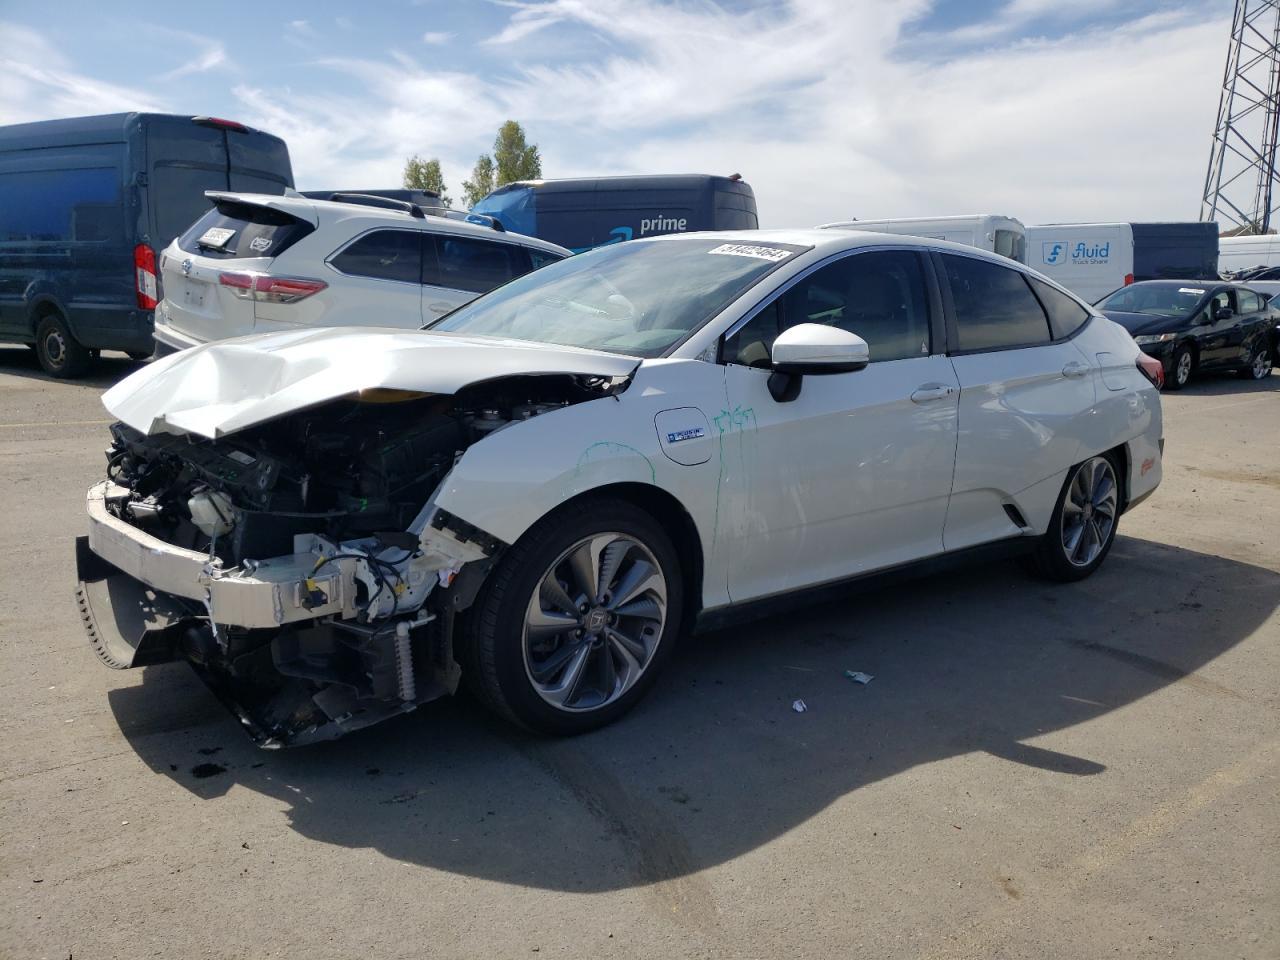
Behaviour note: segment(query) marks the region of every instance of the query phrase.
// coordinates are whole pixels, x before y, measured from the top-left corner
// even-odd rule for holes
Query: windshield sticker
[[[223,248],[235,233],[235,229],[214,227],[207,230],[200,238],[198,243],[203,246],[215,248]]]
[[[707,253],[718,255],[725,255],[749,257],[760,259],[772,262],[778,262],[791,256],[793,251],[766,246],[736,243],[726,243],[712,249]]]
[[[1184,294],[1189,294],[1198,296],[1202,296],[1205,292],[1205,289],[1187,288],[1179,288],[1178,292]]]
[[[256,252],[264,252],[272,245],[273,239],[259,236],[252,239],[249,245],[250,249]]]

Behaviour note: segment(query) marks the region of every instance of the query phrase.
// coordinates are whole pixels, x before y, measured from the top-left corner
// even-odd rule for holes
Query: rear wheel
[[[45,371],[55,378],[74,378],[84,375],[92,364],[93,354],[75,339],[65,321],[60,315],[51,313],[44,316],[37,325],[35,349],[40,363]]]
[[[1194,357],[1189,347],[1184,345],[1176,348],[1172,358],[1172,368],[1165,384],[1167,390],[1179,390],[1185,387],[1190,381],[1194,367]]]
[[[1110,455],[1091,457],[1071,471],[1058,500],[1048,530],[1042,538],[1034,555],[1035,565],[1039,573],[1050,579],[1067,582],[1080,580],[1092,574],[1102,563],[1114,542],[1119,515],[1120,495],[1117,464]]]
[[[1254,347],[1253,353],[1248,363],[1240,370],[1241,376],[1254,380],[1263,380],[1270,376],[1273,368],[1273,361],[1271,351],[1266,344],[1261,343]]]
[[[465,651],[464,677],[481,700],[512,721],[537,731],[562,735],[584,732],[612,722],[632,707],[647,691],[670,654],[679,628],[682,602],[682,580],[678,558],[668,536],[651,516],[624,500],[603,500],[546,517],[523,537],[499,563],[471,615]]]

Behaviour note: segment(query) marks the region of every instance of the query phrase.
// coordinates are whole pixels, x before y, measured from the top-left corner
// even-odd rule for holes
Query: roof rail
[[[418,205],[407,201],[367,194],[338,192],[331,195],[330,200],[336,202],[344,202],[406,212],[415,218],[424,218],[425,214],[422,208]]]
[[[463,211],[445,207],[423,207],[424,212],[430,215],[488,227],[499,232],[506,232],[505,228],[499,220],[491,216]]]

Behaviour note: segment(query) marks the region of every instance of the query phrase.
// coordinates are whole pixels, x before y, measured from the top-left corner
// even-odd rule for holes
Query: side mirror
[[[1219,320],[1225,320],[1229,319],[1234,315],[1232,309],[1229,307],[1224,306],[1215,308],[1214,313],[1214,319]]]
[[[771,352],[773,373],[768,383],[771,394],[777,402],[789,402],[798,396],[803,376],[853,372],[864,369],[869,363],[869,347],[862,338],[850,332],[824,324],[804,323],[785,330],[775,339]]]

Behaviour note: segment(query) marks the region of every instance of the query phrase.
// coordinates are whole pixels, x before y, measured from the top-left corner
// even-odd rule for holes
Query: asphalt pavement
[[[85,639],[74,602],[73,539],[83,531],[83,491],[103,474],[108,418],[98,395],[138,364],[109,356],[87,382],[51,382],[23,347],[0,350],[0,752],[0,956],[17,958],[748,957],[992,958],[1187,957],[1276,959],[1280,948],[1280,374],[1263,383],[1208,378],[1165,398],[1165,480],[1154,497],[1123,518],[1114,551],[1096,576],[1078,585],[1047,585],[1005,561],[853,594],[838,601],[686,641],[650,697],[618,725],[559,742],[518,733],[460,697],[328,745],[281,752],[258,751],[183,663],[117,672],[101,667]],[[848,680],[846,669],[875,676],[865,687]]]

